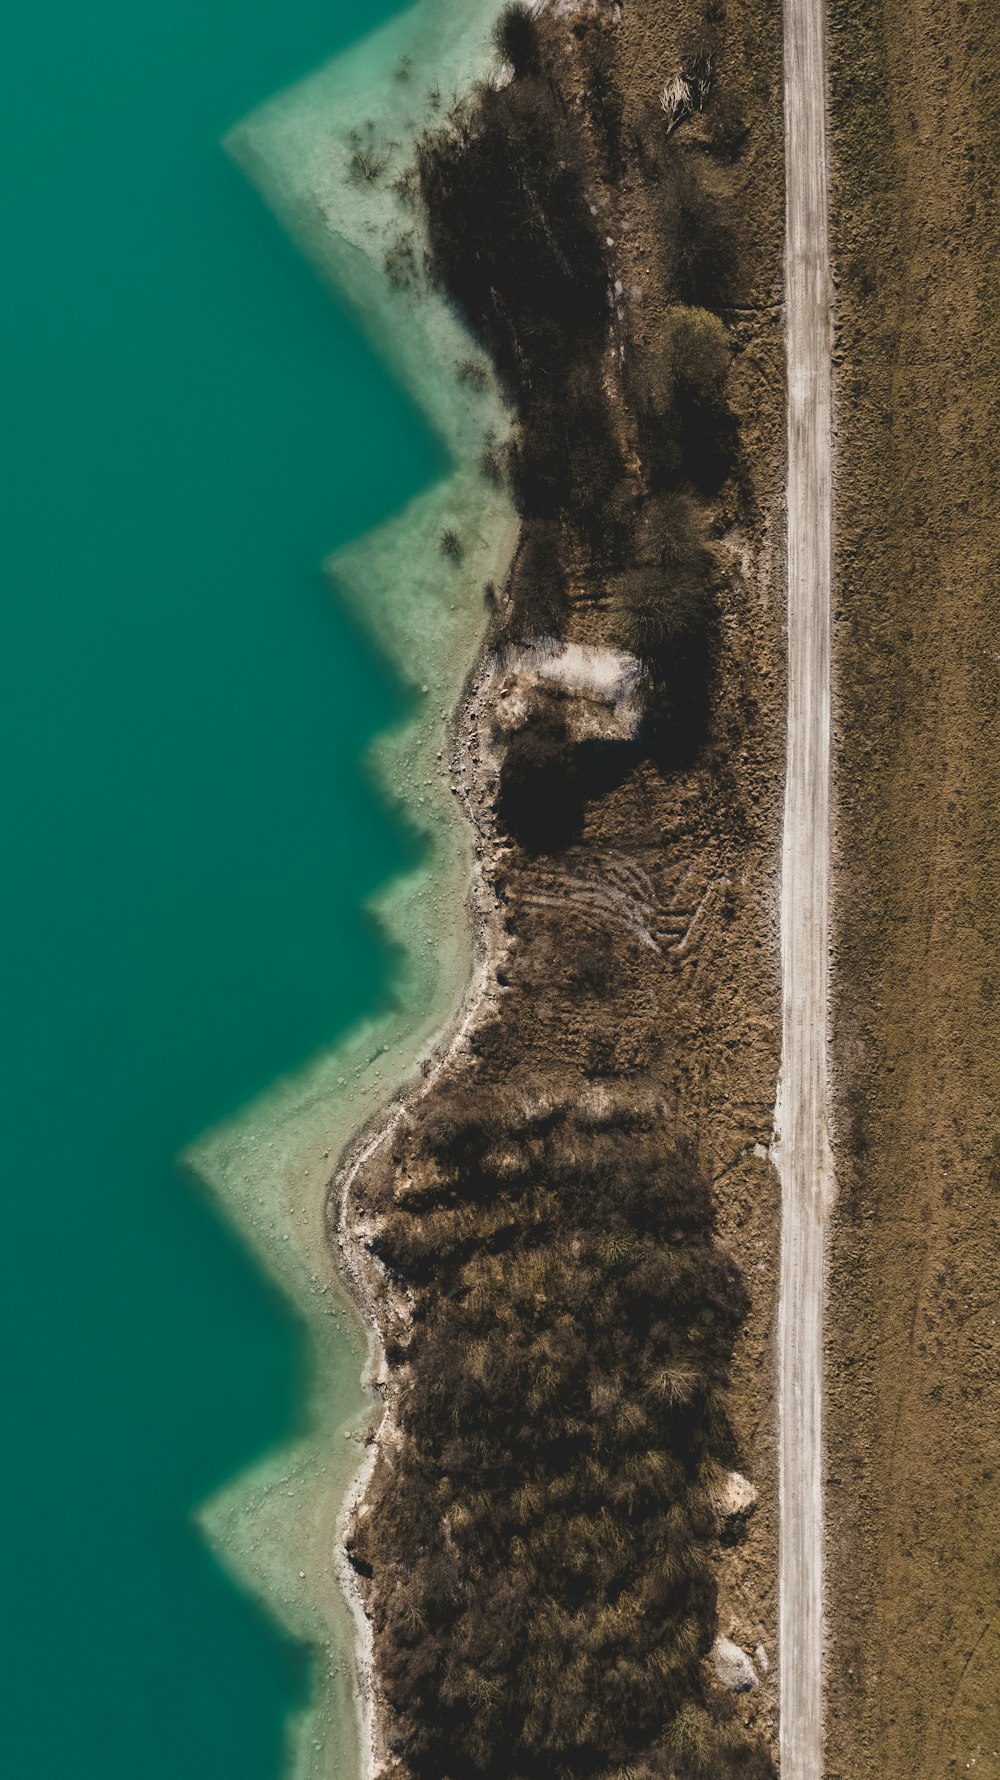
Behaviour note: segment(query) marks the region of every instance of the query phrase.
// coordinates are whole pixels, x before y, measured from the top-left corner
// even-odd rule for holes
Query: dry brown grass
[[[830,1332],[830,1580],[833,1635],[828,1767],[829,1780],[939,1780],[952,1771],[1000,1775],[997,1606],[1000,1535],[1000,1213],[995,1164],[1000,1065],[994,998],[1000,943],[1000,863],[996,793],[1000,756],[996,586],[1000,564],[996,179],[1000,168],[1000,30],[990,0],[945,7],[923,0],[831,0],[839,281],[837,684],[839,688],[839,915],[836,1036],[840,1071],[838,1208]]]

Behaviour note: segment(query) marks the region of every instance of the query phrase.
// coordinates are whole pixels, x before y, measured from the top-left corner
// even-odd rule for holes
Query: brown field
[[[1000,1227],[1000,1073],[996,997],[1000,965],[998,485],[1000,298],[996,179],[1000,160],[1000,17],[990,0],[830,0],[835,246],[839,282],[837,492],[836,683],[839,709],[836,1011],[838,1208],[832,1264],[828,1370],[829,1690],[827,1775],[832,1779],[938,1780],[953,1770],[1000,1776]]]

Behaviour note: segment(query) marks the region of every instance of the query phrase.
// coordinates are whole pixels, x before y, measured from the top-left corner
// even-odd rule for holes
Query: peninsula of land
[[[510,489],[521,529],[506,581],[482,587],[490,628],[451,729],[451,777],[476,832],[481,991],[454,1036],[386,1127],[375,1123],[330,1189],[330,1225],[379,1332],[384,1416],[345,1536],[365,1628],[373,1762],[397,1775],[771,1774],[775,1746],[776,1540],[773,1340],[778,1186],[769,1161],[781,1021],[776,912],[784,714],[781,33],[769,8],[704,6],[503,10],[494,76],[441,114],[396,180],[401,229],[385,263],[395,281],[433,280],[460,312],[482,353],[462,374],[499,387],[514,419],[508,439],[483,434],[480,473]],[[376,138],[359,150],[358,179],[384,179],[388,160]],[[440,535],[441,577],[460,567],[467,540],[453,527]]]
[[[402,524],[391,569],[406,574],[406,524],[421,529],[429,638],[446,606],[468,618],[464,687],[443,734],[426,727],[409,772],[420,792],[445,783],[462,833],[474,958],[429,1042],[364,1103],[369,1120],[341,1154],[326,1194],[325,1230],[373,1333],[379,1412],[337,1530],[338,1569],[356,1618],[366,1768],[397,1780],[763,1780],[780,1766],[791,1780],[998,1770],[996,1588],[996,1065],[990,1025],[997,908],[995,542],[988,476],[994,436],[996,28],[972,0],[943,27],[931,7],[884,0],[581,3],[498,7],[489,64],[466,92],[433,78],[417,104],[409,52],[393,70],[392,128],[358,115],[337,178],[309,190],[331,239],[349,207],[354,234],[337,276],[375,262],[397,317],[437,304],[407,370],[428,411],[442,409],[441,341],[458,428],[456,492]],[[455,983],[452,913],[410,891],[407,907],[431,959],[436,919]],[[420,694],[430,697],[435,648],[423,637]]]

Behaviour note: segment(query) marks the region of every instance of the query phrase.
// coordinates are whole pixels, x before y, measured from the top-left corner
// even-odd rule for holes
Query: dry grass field
[[[831,1620],[827,1773],[831,1780],[939,1780],[953,1771],[1000,1776],[998,1557],[1000,1545],[1000,1063],[996,1010],[1000,947],[1000,642],[997,635],[1000,304],[997,175],[1000,152],[1000,18],[990,0],[830,0],[835,242],[838,302],[836,678],[839,717],[836,1008],[838,1203],[829,1321],[828,1564]]]

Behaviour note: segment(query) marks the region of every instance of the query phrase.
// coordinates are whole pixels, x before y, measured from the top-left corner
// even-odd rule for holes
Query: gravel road
[[[785,0],[786,328],[788,380],[787,564],[788,588],[788,725],[781,896],[783,999],[782,1063],[776,1112],[774,1158],[781,1180],[782,1218],[779,1313],[780,1521],[780,1739],[782,1780],[819,1780],[822,1770],[823,1566],[822,1442],[821,1438],[825,1224],[833,1188],[827,1129],[828,939],[830,784],[831,388],[832,333],[827,190],[825,0]]]

